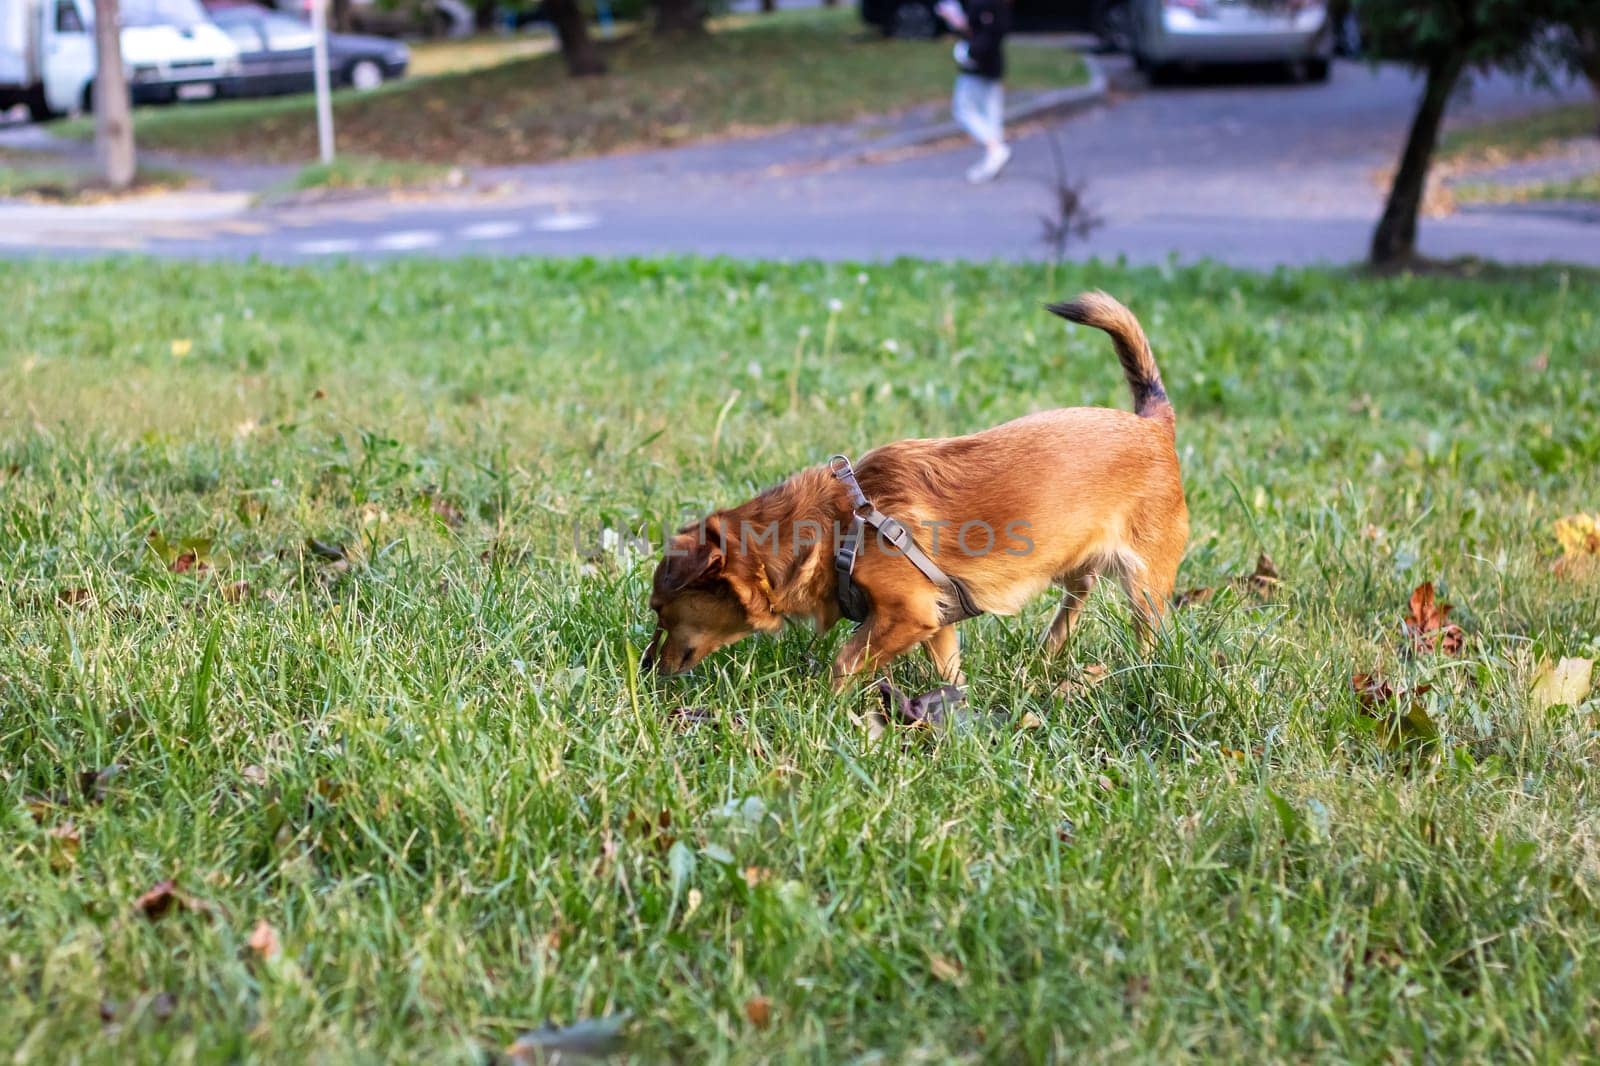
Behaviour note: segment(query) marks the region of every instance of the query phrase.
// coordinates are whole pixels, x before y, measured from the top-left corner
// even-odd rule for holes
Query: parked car
[[[241,74],[228,85],[230,95],[255,96],[312,91],[314,87],[313,36],[310,25],[290,14],[250,5],[213,8],[211,18],[234,42],[240,53]],[[367,90],[405,75],[410,57],[407,45],[388,38],[328,33],[328,49],[331,78],[334,84]]]
[[[1328,78],[1335,39],[1325,4],[1317,0],[1133,0],[1134,59],[1153,81],[1158,81],[1175,69],[1214,64],[1272,63],[1285,65],[1302,80],[1319,81]]]
[[[92,109],[95,56],[92,0],[0,0],[0,111],[22,102],[37,121],[76,111]],[[207,98],[218,95],[239,71],[239,53],[229,37],[211,23],[196,0],[121,0],[121,36],[124,65],[134,101],[142,103]]]
[[[1094,33],[1109,49],[1124,50],[1131,44],[1130,0],[1014,0],[1012,11],[1013,29],[1020,31],[1061,31]],[[919,39],[934,38],[949,29],[934,10],[935,0],[861,0],[860,10],[863,21],[881,30],[886,36]]]

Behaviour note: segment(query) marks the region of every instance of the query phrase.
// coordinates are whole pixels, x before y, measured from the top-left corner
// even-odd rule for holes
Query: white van
[[[0,0],[0,110],[25,103],[36,120],[92,109],[95,60],[93,0]],[[239,52],[232,39],[209,19],[198,0],[120,0],[124,65],[135,102],[164,102],[182,99],[203,99],[218,95],[240,71]]]

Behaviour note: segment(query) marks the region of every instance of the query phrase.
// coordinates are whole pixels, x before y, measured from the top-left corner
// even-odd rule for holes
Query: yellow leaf
[[[1572,555],[1593,555],[1600,554],[1600,515],[1592,515],[1579,513],[1557,520],[1554,529],[1555,535],[1565,554]]]
[[[171,353],[174,358],[183,358],[190,354],[192,347],[192,340],[187,338],[175,339],[171,342]]]
[[[1541,710],[1560,705],[1576,706],[1582,702],[1592,689],[1594,659],[1562,658],[1554,664],[1547,661],[1541,663],[1536,674],[1531,694],[1535,706]]]

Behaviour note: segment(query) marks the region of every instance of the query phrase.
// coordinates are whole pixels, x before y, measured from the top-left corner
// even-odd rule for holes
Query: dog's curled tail
[[[1134,410],[1140,416],[1175,423],[1174,409],[1165,391],[1147,339],[1136,317],[1116,299],[1101,291],[1083,293],[1071,301],[1046,305],[1049,311],[1070,321],[1101,329],[1111,336],[1133,398]]]

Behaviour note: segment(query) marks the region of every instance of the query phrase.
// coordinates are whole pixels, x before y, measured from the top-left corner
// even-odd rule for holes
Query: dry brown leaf
[[[259,919],[247,941],[247,945],[256,958],[269,962],[273,961],[281,955],[281,945],[277,931],[264,919]]]
[[[1251,574],[1232,578],[1223,586],[1265,601],[1279,587],[1280,577],[1277,569],[1271,558],[1264,552],[1260,552],[1255,569]],[[1207,586],[1188,590],[1177,595],[1173,601],[1174,608],[1182,608],[1206,602],[1216,595],[1218,588]]]
[[[743,877],[748,887],[752,889],[763,883],[771,880],[774,872],[769,868],[757,866],[747,866],[743,871]]]
[[[770,1025],[771,1017],[771,1003],[768,997],[757,995],[747,1000],[744,1005],[744,1011],[747,1018],[756,1028],[765,1029]]]
[[[64,606],[92,606],[95,601],[94,593],[86,588],[74,587],[60,590],[57,595],[57,602]]]
[[[1439,653],[1452,656],[1461,654],[1465,635],[1460,626],[1448,621],[1448,616],[1453,609],[1452,605],[1438,601],[1432,581],[1416,586],[1411,595],[1402,630],[1410,637],[1412,647],[1416,652]]]
[[[958,962],[936,953],[929,953],[930,969],[934,977],[939,980],[959,987],[965,983],[966,976],[962,967]]]
[[[182,909],[181,898],[173,881],[165,880],[159,882],[136,899],[134,904],[135,910],[148,919],[153,921],[161,919],[175,908]]]
[[[1110,674],[1105,664],[1094,663],[1083,666],[1079,671],[1079,677],[1064,680],[1056,687],[1056,694],[1066,699],[1070,699],[1084,694],[1105,680]]]
[[[196,551],[192,549],[185,549],[176,556],[169,565],[169,570],[174,573],[181,574],[192,572],[203,573],[209,569],[209,565],[201,559]]]
[[[1378,735],[1385,747],[1401,747],[1408,741],[1428,742],[1438,739],[1438,729],[1427,712],[1423,696],[1433,688],[1429,683],[1407,690],[1397,690],[1379,675],[1358,673],[1351,676],[1351,684],[1359,706],[1365,714],[1379,722]]]
[[[1018,728],[1024,730],[1030,730],[1043,728],[1045,724],[1042,718],[1030,710],[1024,714],[1019,724]]]
[[[250,596],[250,583],[244,579],[221,586],[220,592],[224,601],[233,604],[239,604],[245,602]]]

